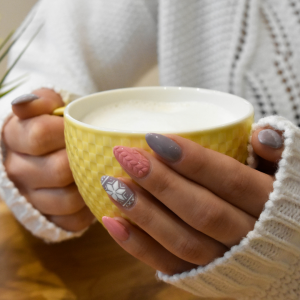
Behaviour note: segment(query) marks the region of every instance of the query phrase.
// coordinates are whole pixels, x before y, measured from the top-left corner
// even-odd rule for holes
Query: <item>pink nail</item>
[[[119,146],[115,146],[113,150],[114,154],[116,158],[120,164],[125,170],[126,171],[132,175],[138,178],[141,178],[145,176],[149,173],[150,169],[150,164],[148,159],[147,159],[136,150],[128,147]]]
[[[126,241],[129,237],[129,233],[125,227],[125,226],[116,220],[112,218],[104,216],[103,218],[102,216],[102,220],[105,227],[111,235],[113,237],[117,239],[122,241]]]

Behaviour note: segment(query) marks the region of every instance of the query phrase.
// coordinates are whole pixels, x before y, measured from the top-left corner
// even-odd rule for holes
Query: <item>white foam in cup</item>
[[[253,107],[249,102],[239,97],[233,95],[215,91],[194,88],[166,87],[146,87],[144,88],[132,88],[116,90],[112,90],[90,95],[77,100],[69,105],[67,111],[73,119],[83,123],[88,127],[106,131],[141,133],[154,132],[161,133],[178,133],[191,132],[201,130],[207,130],[232,124],[248,117],[253,114]]]
[[[228,123],[235,119],[231,112],[215,104],[207,102],[191,101],[178,102],[170,101],[152,101],[140,99],[126,100],[118,103],[106,104],[89,113],[83,117],[82,122],[97,127],[118,130],[125,130],[132,131],[136,130],[148,132],[167,132],[190,131],[197,129],[203,129]]]

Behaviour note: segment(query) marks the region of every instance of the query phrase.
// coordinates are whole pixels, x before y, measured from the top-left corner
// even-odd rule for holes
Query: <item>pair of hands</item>
[[[138,153],[148,160],[150,168],[147,176],[139,177],[130,175],[140,186],[135,185],[128,179],[121,180],[134,194],[135,202],[132,207],[126,208],[112,198],[114,202],[138,227],[121,218],[112,219],[104,217],[103,221],[110,234],[123,249],[152,267],[167,274],[172,274],[188,270],[198,265],[204,265],[219,257],[232,246],[237,244],[252,229],[264,206],[273,187],[273,176],[252,169],[229,157],[204,148],[188,140],[175,136],[169,136],[181,149],[182,154],[178,161],[170,162],[157,155],[153,156],[139,148]],[[7,153],[5,164],[8,175],[28,201],[52,222],[64,229],[72,231],[78,231],[85,228],[92,223],[94,217],[84,203],[75,184],[69,166],[65,147],[62,118],[50,115],[54,109],[63,105],[60,96],[50,89],[42,89],[32,92],[40,98],[33,101],[13,105],[14,116],[6,123],[3,132],[3,138]],[[272,169],[281,156],[282,148],[273,149],[260,143],[258,139],[259,130],[253,133],[252,143],[254,150],[261,158],[261,166],[264,171]]]

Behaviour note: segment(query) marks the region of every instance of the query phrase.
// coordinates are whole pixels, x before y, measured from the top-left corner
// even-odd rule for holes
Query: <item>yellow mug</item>
[[[86,115],[102,105],[115,103],[126,100],[165,101],[202,101],[215,104],[229,110],[234,117],[231,122],[202,130],[196,130],[189,132],[176,132],[174,133],[189,139],[205,147],[222,153],[232,157],[245,164],[247,156],[247,143],[254,115],[253,107],[249,102],[239,97],[225,93],[197,88],[175,87],[144,87],[142,88],[128,88],[105,91],[80,98],[66,106],[64,114],[66,147],[71,169],[76,183],[81,194],[88,207],[100,222],[103,216],[115,217],[124,216],[110,200],[102,187],[100,180],[103,175],[129,177],[123,170],[113,155],[113,147],[119,145],[130,147],[138,147],[148,151],[152,151],[147,144],[145,138],[146,132],[139,132],[138,128],[133,132],[122,130],[109,130],[86,124],[81,121]],[[170,132],[159,132],[165,134]]]

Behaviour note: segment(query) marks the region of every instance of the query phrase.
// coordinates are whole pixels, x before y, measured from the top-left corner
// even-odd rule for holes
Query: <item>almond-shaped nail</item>
[[[115,157],[126,172],[138,178],[141,178],[145,176],[149,173],[150,169],[150,164],[148,159],[144,157],[141,153],[134,149],[128,147],[120,146],[116,146],[113,148],[113,152]]]
[[[102,219],[102,221],[104,226],[108,231],[111,235],[113,237],[121,241],[126,241],[129,237],[129,233],[125,226],[116,220],[112,218],[104,216]]]
[[[20,96],[15,99],[10,103],[13,105],[23,104],[29,102],[30,102],[39,98],[37,95],[31,94],[26,94],[21,96]]]
[[[179,160],[182,154],[182,151],[179,145],[169,138],[163,135],[154,133],[147,133],[145,137],[147,142],[149,146],[153,151],[164,159],[171,162],[175,162],[175,161]]]
[[[104,189],[107,193],[109,195],[116,201],[120,204],[125,208],[131,208],[135,203],[135,195],[131,189],[119,179],[109,176],[102,176],[101,179],[101,183]]]
[[[277,149],[281,148],[283,144],[283,142],[281,136],[275,131],[271,129],[265,129],[261,131],[260,131],[258,135],[258,139],[261,144],[266,145],[272,148]]]

